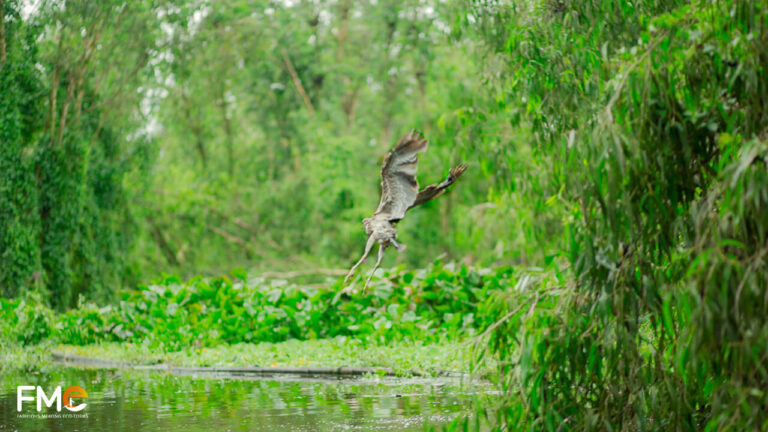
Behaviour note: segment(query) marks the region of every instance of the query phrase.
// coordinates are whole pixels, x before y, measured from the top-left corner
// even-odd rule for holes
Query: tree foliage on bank
[[[3,294],[12,296],[31,289],[42,291],[54,306],[61,308],[73,305],[80,294],[107,294],[131,274],[132,229],[133,221],[127,208],[122,178],[135,162],[134,152],[141,146],[138,140],[127,139],[126,132],[135,127],[134,108],[141,97],[136,91],[152,47],[155,22],[147,5],[139,2],[68,2],[65,8],[54,2],[44,2],[34,19],[26,22],[21,18],[21,2],[5,1],[3,5],[5,58],[0,63],[1,97],[0,196],[0,284]],[[129,41],[119,34],[133,34]]]
[[[516,366],[508,371],[510,404],[496,413],[503,424],[515,424],[522,419],[543,429],[714,430],[762,430],[766,428],[768,334],[766,272],[768,126],[768,6],[764,2],[652,1],[631,4],[620,1],[537,2],[533,7],[511,7],[485,2],[472,3],[467,10],[487,45],[487,73],[494,74],[500,115],[509,116],[514,124],[531,130],[538,156],[530,163],[551,166],[545,188],[561,218],[560,244],[574,278],[557,303],[541,303],[529,315],[519,314],[498,328],[491,342],[492,350]]]

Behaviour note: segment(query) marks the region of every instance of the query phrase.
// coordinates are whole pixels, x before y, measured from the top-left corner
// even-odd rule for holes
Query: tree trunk
[[[226,140],[226,145],[228,161],[228,172],[231,178],[234,178],[235,163],[234,150],[233,145],[234,147],[232,132],[231,123],[227,115],[227,108],[225,102],[222,107],[222,114],[225,132]]]
[[[340,62],[343,56],[344,45],[348,35],[348,21],[350,6],[349,0],[342,0],[340,7],[340,16],[341,20],[340,27],[337,38],[337,47],[336,58],[337,62]]]
[[[53,146],[55,130],[56,130],[57,104],[57,98],[60,79],[60,66],[57,64],[54,68],[53,77],[49,100],[49,104],[48,125],[45,127],[49,130],[50,138],[49,146]]]
[[[217,105],[219,109],[225,134],[225,142],[227,154],[228,172],[231,178],[234,178],[234,164],[235,166],[233,135],[231,122],[228,116],[228,105],[225,98],[226,98],[225,93],[221,87],[219,87],[217,97]]]
[[[200,158],[203,170],[205,170],[207,166],[207,157],[206,150],[200,126],[196,119],[193,119],[190,106],[192,103],[187,97],[183,89],[180,92],[181,102],[183,106],[183,112],[187,123],[194,136],[195,146]]]
[[[382,111],[384,115],[382,132],[380,141],[381,145],[387,146],[391,136],[392,120],[394,107],[393,102],[396,96],[397,73],[389,75],[392,66],[397,64],[396,59],[392,59],[390,55],[390,51],[398,24],[398,18],[397,11],[393,11],[386,21],[387,31],[387,36],[384,51],[386,62],[383,70],[385,75],[386,82],[384,90],[384,98]]]

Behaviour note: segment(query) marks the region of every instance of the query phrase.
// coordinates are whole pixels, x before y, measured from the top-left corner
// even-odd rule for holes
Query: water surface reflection
[[[204,376],[178,376],[155,371],[113,370],[55,367],[43,373],[4,380],[0,400],[0,430],[39,431],[88,431],[92,430],[137,432],[161,430],[167,431],[182,430],[186,432],[247,430],[254,431],[388,431],[424,430],[425,424],[440,424],[470,413],[474,398],[489,400],[495,397],[488,386],[466,384],[457,379],[409,379],[387,378],[335,379],[284,377],[269,378],[226,375]],[[77,384],[88,391],[87,406],[80,414],[87,414],[87,418],[21,418],[16,410],[16,385],[38,385],[50,393],[58,384],[64,389]],[[25,402],[23,414],[36,414],[35,402]],[[43,414],[56,414],[56,409],[43,407]]]

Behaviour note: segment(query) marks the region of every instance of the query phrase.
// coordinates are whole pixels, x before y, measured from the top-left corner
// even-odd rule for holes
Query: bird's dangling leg
[[[372,234],[368,239],[362,256],[358,262],[351,268],[344,280],[344,285],[346,285],[351,276],[355,273],[355,271],[365,260],[369,254],[375,242],[374,236]]]
[[[366,282],[363,288],[363,293],[364,293],[368,285],[371,280],[373,275],[380,265],[383,259],[385,246],[379,245],[377,261]]]

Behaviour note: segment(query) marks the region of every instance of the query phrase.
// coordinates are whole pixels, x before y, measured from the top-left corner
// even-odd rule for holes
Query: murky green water
[[[55,367],[45,372],[4,380],[0,395],[0,431],[157,431],[233,431],[240,430],[263,431],[400,431],[423,430],[426,425],[441,425],[463,415],[471,415],[474,398],[488,402],[495,397],[488,386],[469,385],[456,379],[401,379],[391,378],[329,379],[306,379],[295,377],[263,378],[239,376],[177,376],[155,371],[108,370]],[[22,416],[37,415],[35,401],[24,402],[22,413],[17,412],[16,385],[40,386],[50,394],[60,385],[63,390],[77,384],[87,390],[88,398],[77,400],[88,404],[78,415],[88,416],[84,418],[58,418],[56,408],[41,407],[44,418],[28,418]],[[74,415],[62,407],[61,415]]]

